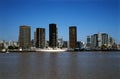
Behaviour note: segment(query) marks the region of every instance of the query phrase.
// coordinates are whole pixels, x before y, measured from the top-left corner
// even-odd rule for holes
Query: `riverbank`
[[[73,51],[68,50],[68,51],[65,52],[87,52],[85,51],[90,52],[92,52],[99,51],[97,52],[102,51],[106,51],[104,52],[110,51],[108,52],[116,51],[120,51],[120,50],[71,50]],[[0,51],[0,53],[13,52],[38,52],[40,51],[30,50],[25,50],[21,51],[17,50],[12,50],[8,51]]]

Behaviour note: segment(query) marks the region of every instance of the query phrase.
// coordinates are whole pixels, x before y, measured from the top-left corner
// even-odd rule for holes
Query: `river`
[[[120,52],[102,52],[98,51],[96,52],[71,52],[53,53],[34,52],[23,52],[19,53],[15,52],[5,53],[0,53],[0,79],[120,79]]]

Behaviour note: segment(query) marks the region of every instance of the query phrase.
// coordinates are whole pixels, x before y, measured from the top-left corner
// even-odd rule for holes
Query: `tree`
[[[14,47],[12,46],[8,46],[8,49],[14,49]]]

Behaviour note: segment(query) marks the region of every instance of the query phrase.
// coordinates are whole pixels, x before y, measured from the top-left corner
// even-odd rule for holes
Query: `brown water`
[[[28,52],[26,53],[7,53],[9,54],[0,53],[0,79],[120,79],[120,52],[75,52],[53,53],[30,52]]]

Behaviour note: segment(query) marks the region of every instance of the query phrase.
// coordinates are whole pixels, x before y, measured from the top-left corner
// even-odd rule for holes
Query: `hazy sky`
[[[49,33],[49,24],[52,23],[56,23],[58,27],[58,36],[59,38],[63,37],[65,41],[69,39],[69,26],[77,26],[77,32],[78,40],[86,41],[86,37],[89,35],[91,35],[100,32],[107,33],[118,41],[120,42],[120,4],[119,0],[0,0],[0,40],[13,40],[17,41],[18,40],[19,30],[19,26],[22,25],[27,25],[31,26],[31,31],[32,37],[33,39],[34,31],[35,29],[39,27],[46,28],[46,39],[48,39]]]

